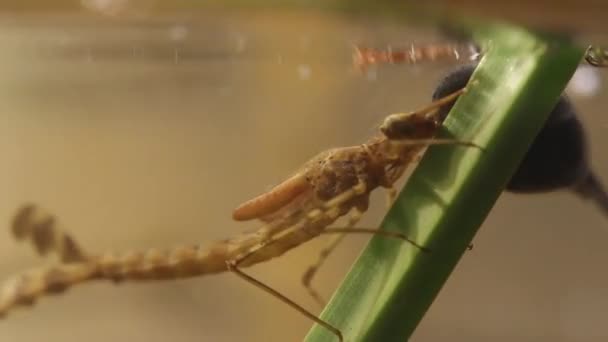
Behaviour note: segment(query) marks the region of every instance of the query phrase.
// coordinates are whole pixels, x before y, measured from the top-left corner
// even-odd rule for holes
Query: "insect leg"
[[[387,207],[389,207],[390,208],[394,202],[397,196],[397,190],[392,186],[386,190],[387,198]]]
[[[260,245],[253,250],[248,252],[237,259],[229,260],[226,263],[228,271],[232,272],[242,279],[273,296],[296,310],[311,320],[327,329],[337,336],[340,342],[344,341],[340,330],[317,316],[278,291],[259,280],[244,272],[239,268],[239,264],[263,249],[279,241],[279,239],[269,241],[267,244]]]
[[[228,263],[228,269],[235,274],[246,281],[268,293],[277,298],[310,319],[330,331],[337,336],[340,342],[344,341],[341,331],[327,322],[324,321],[312,313],[290,299],[276,290],[242,271],[235,265],[229,262]]]
[[[465,87],[432,102],[425,107],[414,111],[413,113],[424,114],[429,113],[446,105],[451,103],[457,99],[461,95],[467,92],[467,87]]]
[[[346,233],[363,234],[369,234],[378,235],[386,237],[395,238],[406,241],[418,248],[424,252],[430,252],[430,249],[421,245],[407,237],[406,235],[399,232],[384,230],[383,229],[371,228],[340,227],[341,228],[328,228],[323,231],[322,234],[342,234]]]
[[[481,150],[485,149],[473,142],[469,141],[454,139],[431,138],[433,139],[405,139],[401,140],[393,139],[391,141],[392,144],[401,145],[422,145],[426,146],[437,145],[461,145],[467,147],[473,147]]]
[[[62,262],[73,262],[82,261],[87,258],[81,248],[71,236],[59,228],[54,217],[34,205],[28,204],[19,209],[13,219],[11,227],[13,235],[18,241],[29,239],[40,256],[44,256],[52,252],[56,253]]]
[[[312,287],[311,283],[317,272],[329,256],[346,236],[346,234],[341,234],[332,238],[326,246],[319,253],[317,261],[305,271],[302,277],[302,283],[308,292],[319,305],[323,307],[325,305],[325,301],[319,293]],[[347,227],[353,227],[360,219],[364,211],[354,208],[347,223]]]
[[[315,315],[276,290],[251,276],[240,270],[239,265],[261,252],[265,249],[278,244],[282,242],[281,237],[286,235],[283,231],[284,235],[278,234],[272,237],[267,241],[244,253],[240,256],[234,259],[226,261],[227,269],[246,281],[270,294],[295,309],[302,314],[333,333],[338,337],[339,341],[343,341],[342,333],[335,327]],[[286,230],[292,232],[303,231],[310,225],[314,225],[317,220],[322,217],[329,217],[336,218],[340,216],[339,212],[335,209],[357,195],[365,193],[367,186],[365,182],[360,182],[350,189],[323,203],[320,207],[309,212],[298,222]],[[303,242],[311,238],[308,236]],[[317,235],[321,233],[312,233]]]

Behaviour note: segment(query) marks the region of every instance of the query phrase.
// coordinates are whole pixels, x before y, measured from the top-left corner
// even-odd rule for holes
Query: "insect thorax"
[[[383,168],[376,164],[375,159],[365,147],[359,146],[354,147],[342,148],[333,150],[322,159],[318,161],[318,167],[310,168],[307,176],[307,180],[311,185],[314,190],[316,199],[320,201],[328,201],[344,193],[353,189],[357,184],[361,183],[365,184],[366,191],[362,194],[355,196],[350,200],[345,202],[342,207],[346,211],[356,205],[366,205],[369,192],[380,185],[382,181]]]

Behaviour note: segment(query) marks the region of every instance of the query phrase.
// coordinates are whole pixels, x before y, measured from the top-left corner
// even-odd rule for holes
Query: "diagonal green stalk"
[[[382,224],[383,229],[401,231],[431,249],[432,253],[423,253],[407,244],[377,236],[372,239],[322,314],[322,318],[340,329],[343,333],[346,341],[403,341],[411,335],[463,254],[529,147],[583,56],[584,50],[561,38],[536,34],[520,28],[503,25],[495,25],[475,30],[474,35],[477,41],[486,42],[487,53],[471,79],[477,82],[458,101],[446,120],[443,135],[474,142],[484,150],[459,146],[431,147],[409,180]],[[337,341],[335,336],[316,324],[304,340],[310,342]]]

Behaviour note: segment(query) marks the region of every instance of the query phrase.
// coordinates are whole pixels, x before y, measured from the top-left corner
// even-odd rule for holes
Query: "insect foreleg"
[[[425,107],[406,113],[399,113],[390,115],[386,120],[391,121],[397,121],[401,120],[406,117],[418,114],[427,114],[437,110],[444,106],[453,102],[461,95],[467,91],[466,86],[454,92],[432,102]]]
[[[586,52],[585,56],[585,60],[591,65],[597,67],[608,67],[608,49],[602,47],[596,46],[589,46]]]
[[[387,207],[389,207],[390,208],[394,202],[397,196],[397,190],[392,186],[386,189],[387,193],[386,191],[387,201]]]
[[[305,271],[302,277],[302,283],[308,292],[322,308],[325,304],[325,301],[319,293],[312,287],[311,283],[320,268],[324,263],[328,257],[335,249],[347,234],[340,234],[332,238],[326,246],[319,253],[317,261]],[[363,213],[364,212],[355,207],[351,212],[351,214],[347,223],[347,227],[353,227],[360,219]]]
[[[411,244],[418,248],[424,252],[430,252],[430,249],[421,245],[407,237],[405,234],[399,232],[383,230],[384,229],[368,228],[357,228],[341,227],[339,228],[328,228],[323,231],[322,234],[342,234],[346,233],[363,234],[370,234],[383,236],[393,238],[395,238],[406,241]]]
[[[473,147],[482,150],[484,148],[478,145],[473,142],[469,141],[454,139],[432,138],[430,139],[392,139],[390,144],[401,145],[413,145],[411,146],[420,145],[426,146],[437,145],[461,145],[467,147]]]

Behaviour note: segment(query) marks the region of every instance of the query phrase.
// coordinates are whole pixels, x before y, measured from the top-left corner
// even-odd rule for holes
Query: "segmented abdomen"
[[[281,255],[292,248],[315,237],[328,225],[345,213],[341,205],[351,197],[343,194],[340,199],[335,199],[331,205],[324,209],[316,209],[305,214],[301,213],[266,225],[254,232],[243,234],[232,239],[221,241],[207,247],[193,246],[184,246],[165,250],[153,249],[144,252],[106,253],[95,256],[86,256],[80,252],[80,260],[68,263],[62,263],[50,268],[31,271],[15,277],[6,284],[0,297],[0,315],[6,314],[9,310],[17,306],[33,304],[37,298],[47,294],[59,293],[74,285],[93,280],[112,280],[117,282],[129,280],[136,281],[172,279],[197,276],[221,272],[228,270],[228,265],[251,251],[256,251],[237,265],[240,267],[247,267]],[[52,233],[54,225],[49,225],[48,233]],[[51,245],[50,250],[57,249],[57,245]],[[58,254],[64,253],[59,249]],[[37,247],[36,239],[33,239]]]
[[[60,293],[72,286],[85,282],[95,280],[130,281],[163,280],[198,276],[226,271],[228,261],[234,260],[244,253],[257,247],[266,241],[269,231],[266,226],[256,232],[244,234],[234,239],[222,241],[207,247],[195,246],[183,246],[165,250],[151,249],[144,252],[108,253],[87,258],[79,262],[63,263],[44,269],[33,270],[14,277],[5,284],[0,295],[0,317],[16,306],[33,304],[36,299],[44,295]],[[287,235],[285,239],[270,248],[265,248],[238,266],[246,267],[278,256],[305,240],[313,238],[300,230]]]

